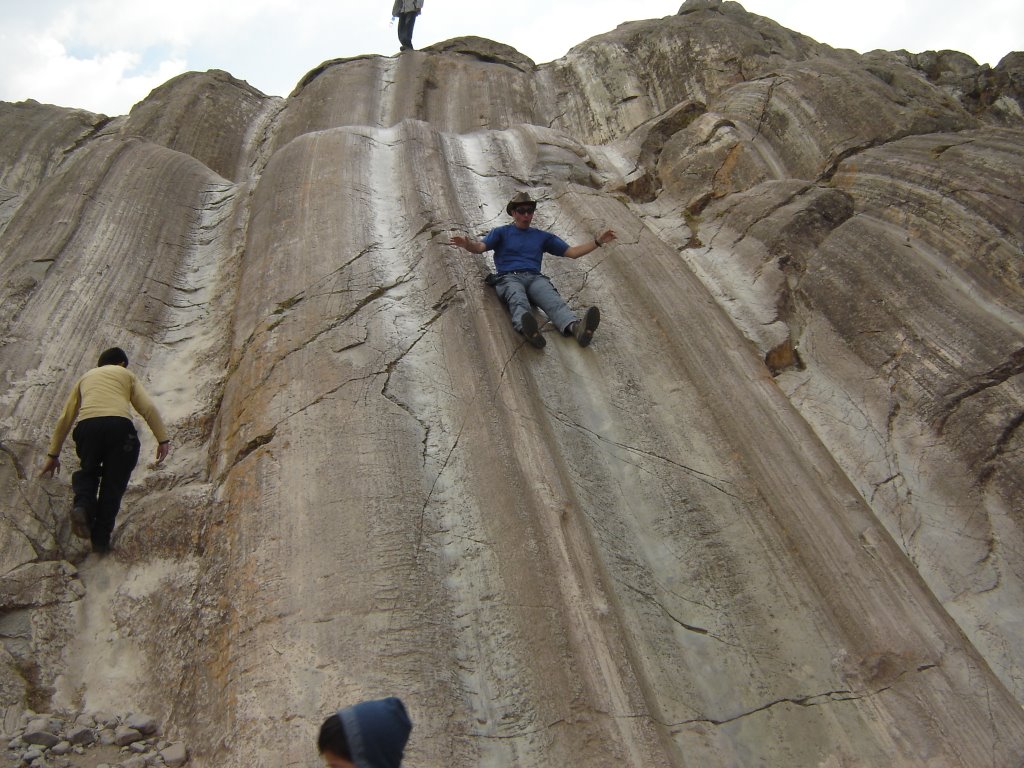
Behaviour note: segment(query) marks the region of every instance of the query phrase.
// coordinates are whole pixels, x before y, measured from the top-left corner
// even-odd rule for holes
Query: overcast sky
[[[0,0],[0,101],[29,99],[115,115],[124,114],[157,86],[183,71],[223,69],[268,94],[286,96],[303,75],[325,60],[370,53],[393,55],[399,46],[389,13],[394,0],[49,0]],[[994,67],[1007,52],[1024,50],[1024,1],[1016,0],[876,0],[742,0],[745,8],[831,46],[857,49],[958,50]],[[477,35],[509,44],[539,63],[558,58],[576,44],[627,21],[675,15],[683,0],[519,0],[507,4],[474,0],[427,0],[415,27],[414,44],[419,47],[461,35]]]

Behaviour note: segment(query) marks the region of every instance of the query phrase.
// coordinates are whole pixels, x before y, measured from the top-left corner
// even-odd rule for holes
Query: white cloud
[[[862,0],[857,3],[831,3],[818,0],[747,0],[742,3],[748,11],[771,18],[784,26],[832,46],[849,48],[862,52],[878,49],[890,50],[905,49],[912,52],[949,49],[965,52],[981,64],[996,65],[1005,54],[1015,50],[1024,50],[1024,5],[1017,0],[977,0],[969,4],[956,0]]]
[[[37,0],[11,3],[0,31],[0,100],[33,99],[121,115],[156,86],[186,70],[222,69],[272,95],[287,95],[304,74],[325,60],[371,53],[391,55],[397,52],[396,30],[389,25],[392,0],[177,0],[173,3],[132,0]],[[745,8],[829,45],[865,51],[875,48],[921,50],[949,48],[966,52],[980,62],[995,65],[1008,51],[1024,49],[1024,4],[1014,0],[861,0],[856,4],[802,0],[740,0]],[[558,0],[527,0],[501,5],[470,0],[426,0],[423,14],[417,22],[414,41],[419,47],[462,35],[476,35],[509,44],[539,63],[562,56],[569,48],[629,20],[675,15],[683,0]]]
[[[0,98],[11,101],[29,99],[70,107],[83,108],[112,115],[125,113],[125,107],[144,97],[152,89],[188,68],[185,59],[173,59],[161,62],[147,72],[137,72],[141,54],[128,50],[112,50],[86,57],[71,55],[60,40],[42,35],[26,35],[14,41],[4,34],[0,39],[6,54],[0,65]]]

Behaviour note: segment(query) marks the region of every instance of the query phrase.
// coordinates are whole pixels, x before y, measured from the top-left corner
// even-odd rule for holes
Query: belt
[[[522,274],[528,274],[537,275],[541,274],[537,271],[529,270],[514,270],[510,271],[506,271],[498,272],[498,277],[511,274],[515,275]]]

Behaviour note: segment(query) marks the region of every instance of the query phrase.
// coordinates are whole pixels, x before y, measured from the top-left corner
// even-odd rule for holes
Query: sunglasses
[[[515,213],[522,215],[532,215],[535,211],[535,207],[517,207],[513,209]]]

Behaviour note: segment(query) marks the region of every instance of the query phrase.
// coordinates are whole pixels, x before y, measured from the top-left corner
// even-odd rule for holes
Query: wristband
[[[55,455],[47,454],[48,458],[52,459],[57,460],[59,459],[59,455]]]
[[[598,246],[598,248],[602,247],[602,243],[596,238],[595,238],[594,242],[597,248]]]
[[[158,445],[170,444],[168,443],[172,442],[168,439],[169,440],[159,441]]]

